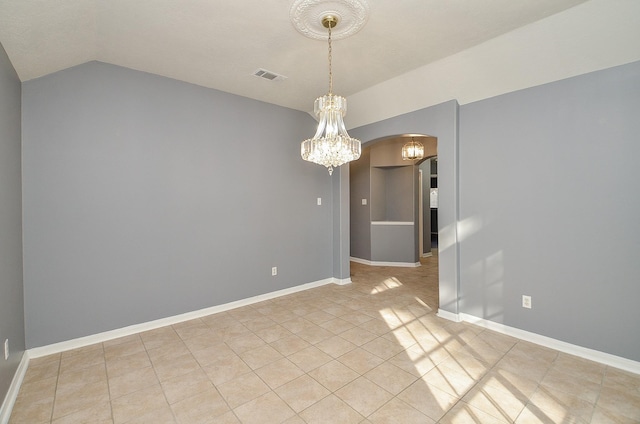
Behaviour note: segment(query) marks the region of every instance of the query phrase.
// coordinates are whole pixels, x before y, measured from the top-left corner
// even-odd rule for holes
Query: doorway
[[[438,200],[437,167],[437,156],[427,158],[419,164],[419,182],[418,199],[419,211],[418,215],[419,219],[419,240],[418,244],[421,258],[433,256],[438,247]]]
[[[363,141],[365,147],[378,141],[389,138],[395,134],[399,136],[406,134],[403,130],[409,128],[420,134],[432,134],[437,136],[437,152],[433,155],[438,157],[438,279],[439,307],[438,316],[458,321],[459,307],[460,279],[458,232],[459,197],[458,180],[458,160],[459,106],[456,100],[451,100],[439,104],[363,125],[350,131],[351,136]],[[362,159],[352,162],[333,179],[333,197],[340,200],[335,208],[334,215],[339,218],[334,223],[334,230],[346,229],[354,224],[354,208],[361,207],[354,202],[361,201],[361,197],[350,195],[350,175],[349,168],[361,166]],[[350,241],[346,238],[337,238],[335,260],[341,267],[333,273],[336,278],[345,278],[349,276],[349,267]],[[378,107],[372,103],[371,108]]]
[[[421,134],[404,134],[385,137],[365,143],[360,160],[350,163],[349,181],[350,191],[350,261],[373,265],[412,267],[420,266],[420,258],[432,256],[432,241],[437,235],[437,208],[432,209],[430,203],[431,195],[433,158],[437,157],[437,138],[429,135]],[[412,140],[424,144],[424,157],[412,160],[403,160],[401,152],[403,145]]]

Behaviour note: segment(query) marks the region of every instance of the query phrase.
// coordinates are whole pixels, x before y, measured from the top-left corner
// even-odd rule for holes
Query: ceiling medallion
[[[323,26],[322,19],[326,16],[334,16],[340,24],[337,28],[332,31],[332,37],[334,40],[348,37],[358,32],[365,24],[368,20],[369,16],[369,6],[366,0],[295,0],[292,5],[290,11],[290,18],[293,25],[299,32],[307,37],[314,39],[323,40],[327,40],[327,28]]]

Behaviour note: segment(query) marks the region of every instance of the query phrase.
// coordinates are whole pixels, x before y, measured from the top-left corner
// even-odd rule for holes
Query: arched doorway
[[[430,158],[437,156],[437,138],[426,134],[409,133],[382,137],[365,143],[361,158],[350,165],[350,256],[352,260],[372,265],[411,266],[419,266],[421,257],[431,255],[431,210],[429,202],[429,190],[431,182]],[[425,150],[423,158],[412,160],[402,159],[402,147],[411,140],[422,143]]]
[[[440,104],[361,126],[350,131],[351,136],[369,142],[378,140],[391,134],[404,134],[410,131],[421,134],[432,134],[438,138],[438,184],[439,188],[438,203],[438,254],[439,308],[438,315],[450,319],[457,320],[459,309],[459,274],[458,227],[458,125],[459,105],[454,99]],[[358,166],[356,161],[340,170],[337,176],[334,171],[333,186],[334,210],[334,278],[339,279],[347,278],[349,274],[349,230],[350,223],[349,166]]]

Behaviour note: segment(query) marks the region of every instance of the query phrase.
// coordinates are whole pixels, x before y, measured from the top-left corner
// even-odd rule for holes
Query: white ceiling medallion
[[[290,19],[294,26],[299,32],[308,37],[314,39],[323,40],[327,40],[327,28],[323,26],[322,19],[328,15],[335,16],[339,24],[336,29],[332,34],[332,39],[340,39],[348,37],[358,32],[364,25],[367,21],[369,16],[369,6],[366,0],[295,0],[290,10]]]

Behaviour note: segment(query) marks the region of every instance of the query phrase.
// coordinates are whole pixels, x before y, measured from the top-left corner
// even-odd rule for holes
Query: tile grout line
[[[148,350],[142,339],[142,342],[145,348],[145,352],[150,362],[155,375],[158,380],[158,383],[162,392],[164,398],[167,404],[175,422],[178,423],[178,420],[174,410],[166,395],[164,388],[162,384],[162,381],[156,370],[156,366],[149,355]],[[172,325],[171,327],[175,332],[175,327],[174,329]],[[117,424],[114,419],[114,424]],[[140,389],[143,390],[145,389]]]
[[[56,382],[55,386],[53,404],[52,402],[50,417],[50,422],[53,422],[55,407],[58,395],[58,387],[60,376],[60,374],[62,370],[62,354],[60,354],[58,360],[58,372],[56,376]]]
[[[442,419],[446,416],[448,412],[455,408],[458,404],[462,403],[467,404],[467,402],[463,401],[464,396],[474,389],[487,374],[492,370],[493,370],[497,363],[502,359],[514,348],[517,343],[516,343],[499,357],[501,358],[495,362],[481,377],[474,381],[473,385],[467,390],[466,390],[464,394],[460,396],[456,402],[446,411],[443,414],[435,423],[440,423]],[[474,336],[470,341],[477,339],[485,330],[484,330]],[[497,417],[484,411],[481,411],[489,415],[494,417],[494,418],[502,420],[502,417]],[[476,360],[481,360],[472,355]],[[466,346],[470,345],[467,342],[465,345]],[[472,405],[469,404],[469,406],[474,406]],[[434,368],[438,367],[436,365]],[[441,363],[445,361],[441,361]]]
[[[111,392],[110,380],[107,368],[107,364],[106,353],[104,343],[101,343],[103,351],[104,357],[104,362],[105,374],[107,382],[107,392],[109,397],[109,401],[108,402],[112,421],[115,423],[115,415],[114,415],[112,399]]]

